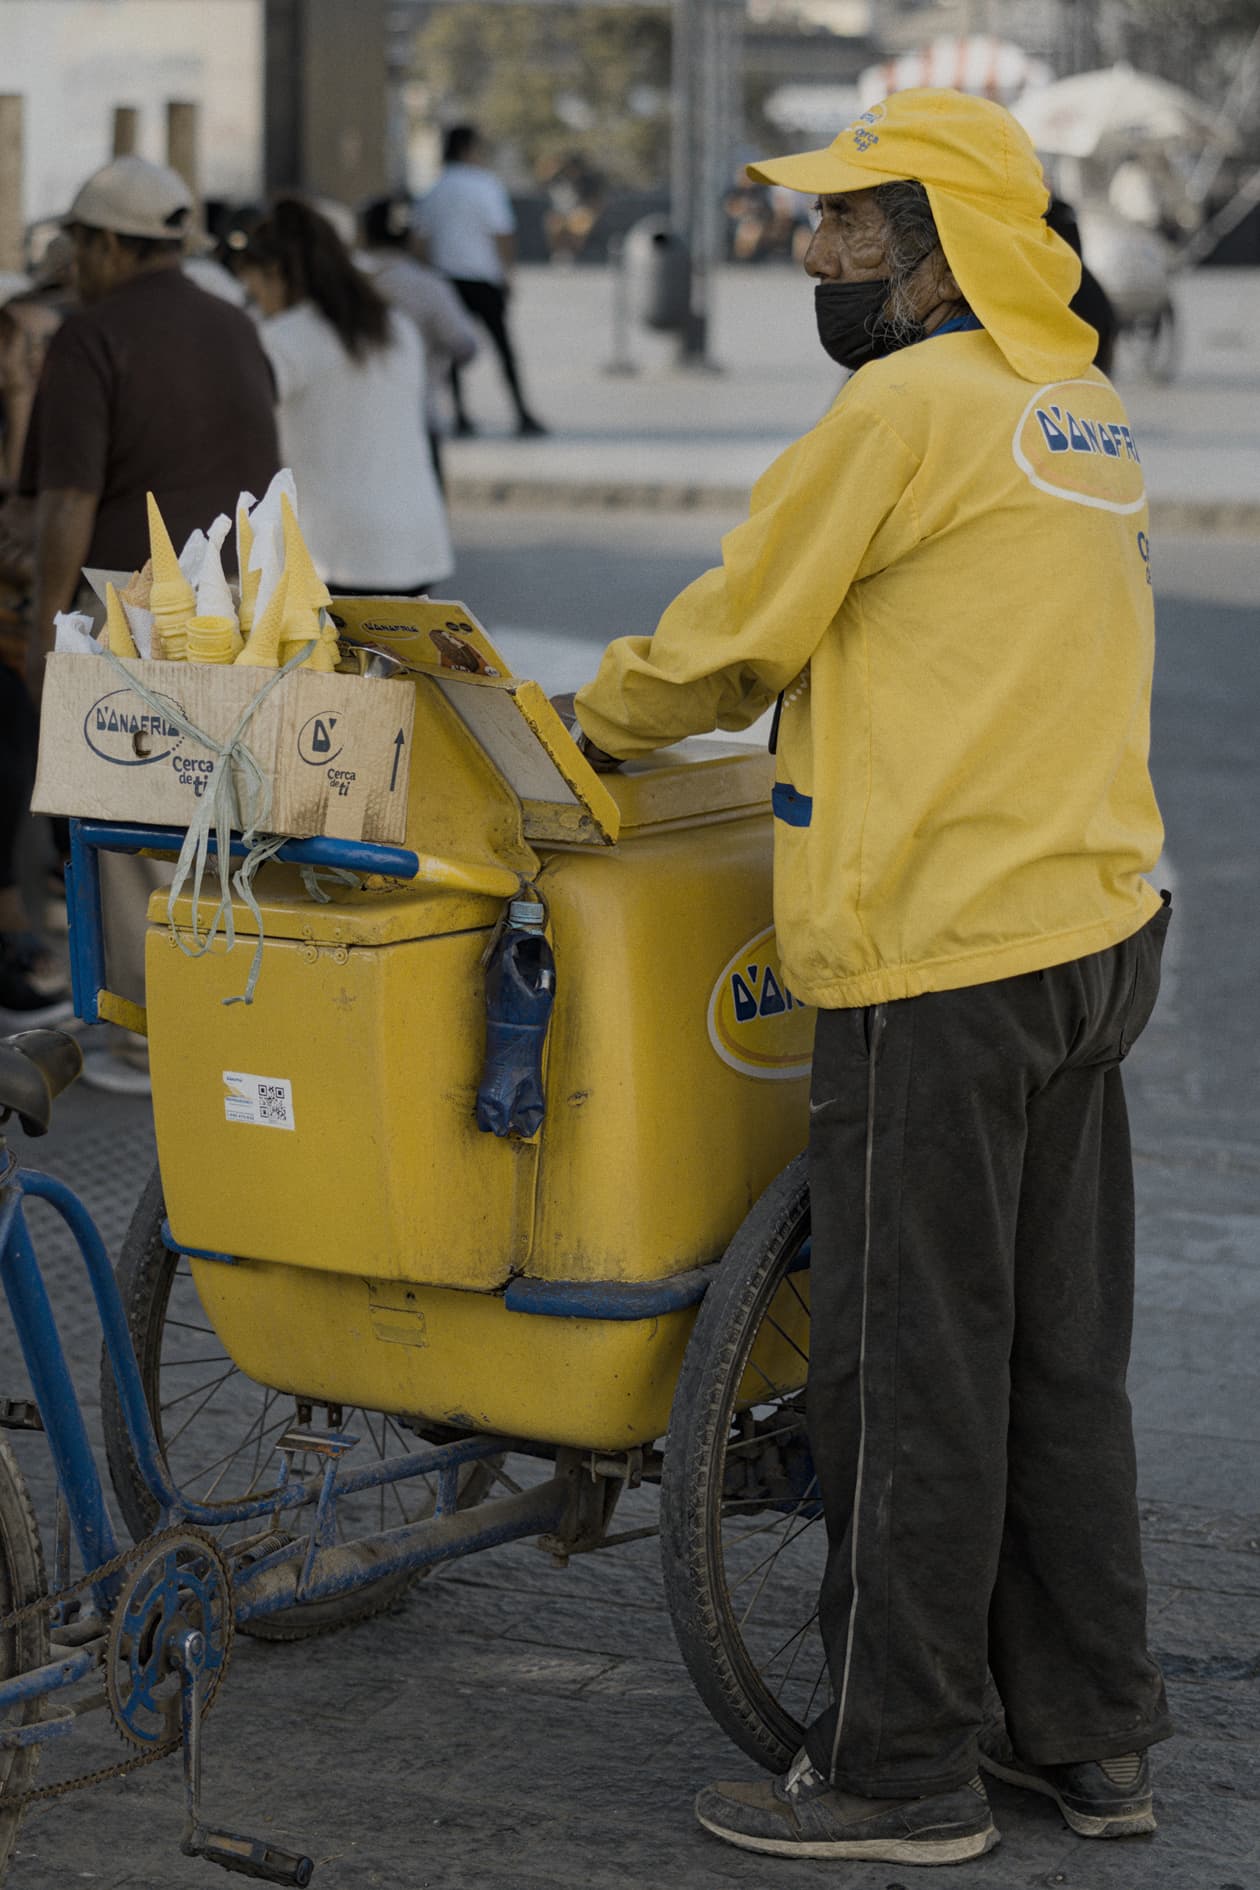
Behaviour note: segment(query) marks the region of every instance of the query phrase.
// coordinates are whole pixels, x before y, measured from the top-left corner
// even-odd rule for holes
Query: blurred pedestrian
[[[548,430],[527,409],[507,322],[510,276],[516,258],[515,217],[506,189],[488,167],[488,149],[475,127],[466,124],[453,127],[445,134],[442,175],[420,204],[415,229],[422,256],[451,280],[468,310],[484,324],[498,353],[502,372],[517,415],[517,433],[521,436],[541,436]],[[459,366],[450,369],[458,435],[476,432],[463,401]]]
[[[38,696],[56,615],[75,606],[84,565],[127,571],[143,566],[149,551],[145,493],[153,491],[176,543],[223,511],[232,512],[243,487],[260,493],[278,468],[273,385],[254,327],[245,314],[197,287],[182,271],[184,240],[194,201],[176,172],[129,154],[96,171],[81,188],[63,222],[73,242],[80,308],[70,313],[50,343],[35,401],[18,485],[36,500],[35,590],[30,680]],[[110,987],[138,1002],[143,997],[143,945],[148,893],[155,881],[151,863],[111,854],[104,857]],[[143,1042],[127,1036],[85,1062],[85,1077],[112,1089],[148,1089]]]
[[[304,535],[319,573],[336,593],[415,595],[452,573],[453,563],[445,510],[422,430],[425,378],[423,346],[415,324],[390,306],[353,259],[328,218],[297,198],[284,198],[251,230],[237,266],[262,319],[260,333],[277,382],[282,453],[297,481]]]
[[[34,544],[34,507],[15,493],[33,403],[47,348],[72,300],[72,247],[67,237],[58,233],[40,258],[32,285],[0,307],[0,731],[0,1031],[50,1025],[74,1015],[62,970],[53,962],[39,928],[43,913],[29,911],[20,883],[19,864],[34,773],[38,722],[25,680]]]
[[[468,365],[478,351],[478,337],[466,308],[451,283],[435,269],[418,261],[409,251],[412,203],[404,196],[375,198],[362,212],[363,250],[356,259],[384,298],[412,320],[420,333],[425,355],[425,425],[434,472],[442,486],[441,442],[450,428],[445,398],[452,367]]]

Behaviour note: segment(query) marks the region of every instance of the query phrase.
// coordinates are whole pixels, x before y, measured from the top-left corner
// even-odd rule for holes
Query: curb
[[[587,511],[633,510],[678,512],[741,511],[748,505],[748,486],[640,482],[454,478],[447,479],[447,501],[452,507]],[[1150,506],[1152,527],[1170,534],[1242,537],[1260,536],[1260,503],[1241,501],[1154,500]]]

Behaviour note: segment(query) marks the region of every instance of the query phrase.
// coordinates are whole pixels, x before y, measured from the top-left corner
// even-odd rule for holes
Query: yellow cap
[[[123,658],[139,659],[139,651],[134,641],[122,602],[116,587],[111,583],[106,584],[106,627],[108,648],[113,655]]]
[[[285,617],[285,598],[287,586],[287,573],[282,571],[266,607],[261,616],[254,624],[242,650],[235,659],[238,665],[277,668],[280,664],[281,632]]]
[[[182,628],[195,612],[195,597],[191,586],[180,568],[177,556],[153,494],[146,494],[151,555],[153,570],[150,606],[158,620],[159,631],[165,638],[169,631]]]
[[[1080,280],[1080,259],[1043,221],[1049,197],[1039,160],[1027,133],[1007,110],[993,102],[947,89],[915,89],[897,93],[859,116],[827,147],[747,166],[753,180],[820,196],[862,191],[886,182],[916,180],[925,186],[946,260],[969,306],[1017,374],[1036,383],[1079,375],[1092,363],[1097,344],[1095,332],[1068,308]]]

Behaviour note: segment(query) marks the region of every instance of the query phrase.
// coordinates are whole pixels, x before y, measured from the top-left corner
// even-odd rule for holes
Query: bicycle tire
[[[47,1593],[40,1534],[25,1480],[8,1442],[0,1438],[0,1617],[5,1617]],[[0,1878],[4,1875],[11,1858],[22,1814],[21,1797],[31,1789],[39,1758],[39,1746],[0,1749]],[[45,1666],[50,1658],[47,1614],[40,1613],[20,1622],[0,1637],[0,1680]],[[22,1702],[12,1713],[9,1725],[30,1724],[40,1716],[41,1701],[37,1698]]]
[[[164,1447],[161,1413],[162,1344],[171,1290],[180,1257],[166,1246],[162,1232],[166,1206],[159,1168],[155,1167],[137,1204],[123,1242],[115,1273],[160,1449]],[[290,1641],[314,1637],[362,1622],[391,1608],[428,1570],[386,1573],[346,1595],[305,1603],[238,1624],[241,1632],[261,1640]],[[155,1527],[159,1506],[141,1473],[132,1448],[109,1359],[102,1350],[101,1371],[102,1417],[109,1474],[125,1521],[137,1541]],[[492,1465],[470,1465],[461,1488],[460,1508],[481,1500],[495,1479]]]
[[[661,1483],[661,1542],[664,1585],[674,1633],[689,1673],[708,1711],[738,1747],[770,1771],[783,1771],[801,1744],[804,1726],[765,1683],[736,1616],[727,1579],[723,1530],[726,1455],[738,1409],[739,1391],[762,1328],[808,1238],[810,1225],[805,1156],[793,1161],[763,1193],[732,1240],[703,1303],[682,1365],[671,1412]]]

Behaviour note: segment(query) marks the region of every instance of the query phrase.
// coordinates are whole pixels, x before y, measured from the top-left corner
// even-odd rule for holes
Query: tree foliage
[[[662,6],[569,6],[481,4],[463,1],[434,7],[416,36],[413,72],[426,91],[429,113],[443,125],[469,119],[531,175],[540,176],[565,157],[579,156],[615,184],[645,186],[660,184],[668,170],[669,13]]]

